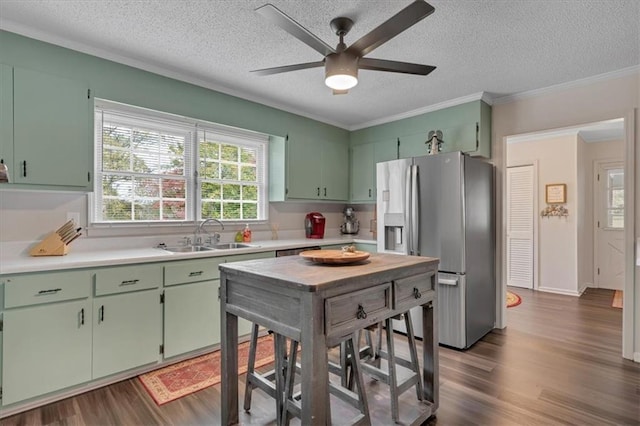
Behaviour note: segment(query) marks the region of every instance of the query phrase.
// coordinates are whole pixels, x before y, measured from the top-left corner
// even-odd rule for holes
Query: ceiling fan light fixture
[[[334,90],[347,90],[352,88],[358,84],[358,57],[344,53],[329,54],[325,59],[325,84],[330,88]]]

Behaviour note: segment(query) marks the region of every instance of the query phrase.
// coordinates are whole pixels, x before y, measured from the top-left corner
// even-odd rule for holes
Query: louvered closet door
[[[533,237],[534,225],[533,206],[534,196],[534,170],[532,165],[527,166],[511,167],[507,169],[507,194],[506,198],[507,208],[507,285],[533,289],[534,265],[534,241]]]

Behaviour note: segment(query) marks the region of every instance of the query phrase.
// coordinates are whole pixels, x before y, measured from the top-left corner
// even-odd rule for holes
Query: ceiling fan
[[[359,69],[421,75],[427,75],[437,67],[425,65],[364,57],[378,47],[431,14],[435,9],[423,0],[415,1],[348,47],[343,41],[344,37],[352,27],[354,23],[351,19],[344,17],[338,17],[331,20],[330,26],[339,37],[339,42],[335,49],[330,46],[283,12],[271,4],[266,4],[256,9],[258,13],[323,55],[323,60],[314,62],[296,64],[250,71],[260,75],[267,75],[325,66],[325,84],[332,89],[334,94],[346,94],[350,88],[354,87],[358,82],[357,78]]]

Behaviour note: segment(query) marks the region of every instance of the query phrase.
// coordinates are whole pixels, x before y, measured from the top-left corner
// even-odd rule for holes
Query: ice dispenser
[[[385,251],[394,251],[400,253],[406,253],[406,233],[404,219],[404,215],[401,213],[384,213],[384,243]]]

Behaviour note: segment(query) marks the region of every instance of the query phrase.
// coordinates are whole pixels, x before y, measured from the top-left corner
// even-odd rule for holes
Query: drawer
[[[225,261],[228,263],[241,261],[261,259],[270,258],[275,258],[275,252],[271,251],[269,252],[264,252],[244,254],[237,255],[225,257]]]
[[[95,271],[95,295],[97,296],[156,288],[160,286],[162,282],[162,266],[157,264],[150,265],[140,265],[103,269]]]
[[[416,275],[410,277],[399,279],[394,281],[393,293],[394,309],[403,312],[413,307],[418,306],[433,298],[434,292],[434,279],[435,271],[427,273]]]
[[[219,272],[218,265],[224,262],[224,258],[221,257],[217,258],[212,258],[197,260],[172,262],[164,265],[164,285],[168,286],[185,283],[219,279]]]
[[[392,284],[389,282],[355,292],[329,298],[325,302],[325,326],[327,336],[344,336],[354,331],[365,327],[375,323],[387,316],[391,310],[391,290]]]
[[[4,283],[5,299],[4,307],[8,308],[31,305],[85,298],[90,297],[91,287],[91,275],[89,271],[66,271],[62,272],[9,276],[3,279]]]

